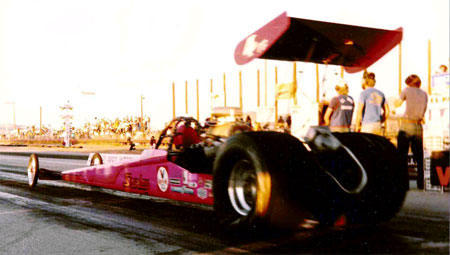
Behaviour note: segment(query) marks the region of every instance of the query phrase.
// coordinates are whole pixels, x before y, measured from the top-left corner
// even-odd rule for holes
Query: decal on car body
[[[168,188],[169,184],[169,181],[167,169],[164,167],[159,167],[157,173],[157,181],[159,189],[163,192],[166,192]]]
[[[194,194],[194,190],[186,187],[184,186],[182,187],[171,187],[171,191],[179,193],[192,195]]]
[[[123,187],[128,188],[144,190],[148,189],[149,185],[149,179],[143,179],[141,174],[140,176],[139,174],[139,178],[133,178],[132,173],[126,173],[125,176],[123,184]]]
[[[204,186],[206,189],[212,189],[212,180],[206,180]]]
[[[179,178],[170,178],[169,180],[170,184],[176,185],[180,185],[181,181]]]
[[[198,188],[200,189],[197,189],[197,196],[202,199],[206,199],[207,197],[207,190],[202,188]]]

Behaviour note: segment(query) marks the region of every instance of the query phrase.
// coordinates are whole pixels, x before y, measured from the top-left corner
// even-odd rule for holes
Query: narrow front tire
[[[27,169],[28,183],[31,189],[37,185],[39,176],[39,165],[38,156],[35,154],[31,154],[28,165]]]

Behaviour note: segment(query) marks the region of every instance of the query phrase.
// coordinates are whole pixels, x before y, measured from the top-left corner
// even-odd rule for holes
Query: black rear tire
[[[297,201],[302,188],[294,180],[299,180],[299,174],[314,167],[313,161],[308,160],[308,152],[301,142],[293,136],[274,132],[246,132],[230,137],[219,151],[214,163],[213,178],[214,208],[222,227],[227,230],[248,230],[267,225],[284,228],[296,228],[306,217],[310,218],[311,214],[302,208],[296,207],[302,204]]]
[[[374,224],[391,219],[400,209],[404,200],[409,186],[407,169],[401,163],[400,158],[394,145],[383,137],[371,134],[361,133],[333,133],[345,146],[349,148],[358,159],[365,169],[367,174],[367,184],[359,194],[351,198],[348,205],[349,209],[347,216],[349,222],[359,224]]]

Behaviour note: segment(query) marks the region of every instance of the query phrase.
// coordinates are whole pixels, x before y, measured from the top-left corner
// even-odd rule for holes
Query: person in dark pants
[[[400,107],[405,100],[406,102],[406,109],[403,117],[402,118],[397,140],[397,145],[398,151],[402,159],[403,164],[407,166],[407,158],[410,144],[414,160],[416,161],[418,174],[417,179],[417,185],[418,189],[424,189],[424,177],[423,160],[424,156],[423,149],[423,130],[422,125],[424,121],[424,117],[427,107],[428,97],[426,92],[420,89],[421,81],[417,75],[413,74],[408,76],[405,82],[408,86],[401,93],[400,98],[395,101],[395,106]]]

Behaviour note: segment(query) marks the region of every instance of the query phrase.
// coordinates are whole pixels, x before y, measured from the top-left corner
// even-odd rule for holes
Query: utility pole
[[[275,102],[275,107],[274,105],[275,111],[275,122],[274,122],[277,126],[278,122],[278,98],[277,93],[276,91]],[[275,67],[275,86],[277,86],[278,82],[278,70],[276,65]]]
[[[265,93],[265,102],[264,106],[267,107],[267,60],[264,60],[264,66],[265,70],[264,73],[264,77]]]
[[[186,107],[186,116],[188,113],[188,108],[187,95],[187,91],[188,93],[187,88],[187,80],[184,86],[185,93],[184,91],[185,98],[184,101],[185,99],[186,105],[185,105]]]
[[[259,109],[260,105],[260,71],[258,68],[257,73],[257,106]]]
[[[196,88],[197,104],[197,110],[196,108],[197,112],[197,120],[199,120],[199,81],[197,78],[196,83]]]
[[[402,89],[402,46],[400,41],[399,46],[399,78],[398,89],[398,93],[400,96]]]
[[[293,81],[295,89],[294,100],[294,104],[296,107],[297,103],[297,89],[298,91],[297,84],[297,68],[295,60],[293,63]]]
[[[227,104],[226,103],[226,75],[224,72],[223,77],[223,83],[224,99],[224,106],[225,108]]]
[[[428,40],[428,74],[427,78],[428,82],[428,89],[427,91],[430,96],[431,94],[431,63],[431,40]]]
[[[40,106],[40,132],[42,135],[42,106]]]
[[[240,108],[241,112],[243,109],[242,94],[242,73],[243,72],[239,71],[239,96]]]
[[[214,102],[213,87],[213,80],[211,77],[210,82],[210,90],[211,106],[211,112],[210,117],[212,120],[213,114]]]
[[[144,130],[143,127],[143,100],[146,98],[141,94],[140,100],[141,104],[141,114],[140,123],[141,131]]]
[[[316,64],[316,103],[319,103],[320,101],[320,89],[319,72],[319,66],[320,65]]]
[[[173,118],[174,120],[176,115],[175,108],[175,82],[173,82],[172,85],[172,92],[173,106],[172,104],[173,108]]]

